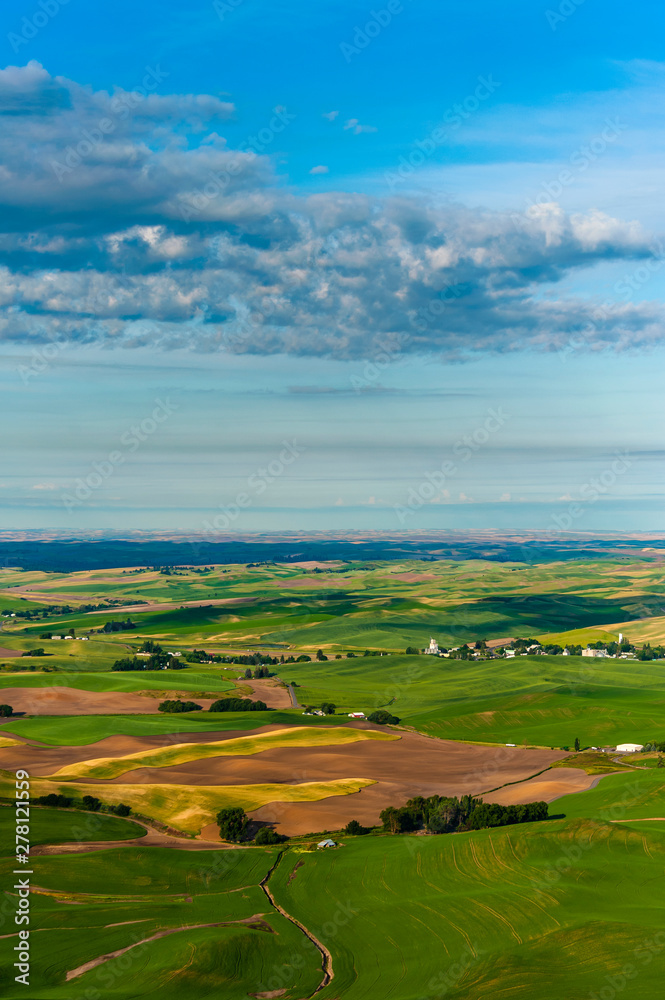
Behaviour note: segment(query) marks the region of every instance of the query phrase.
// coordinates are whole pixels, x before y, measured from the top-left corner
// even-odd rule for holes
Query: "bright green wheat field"
[[[316,851],[316,838],[296,838],[281,847],[195,850],[126,844],[145,829],[129,819],[58,809],[33,808],[30,837],[34,846],[89,841],[91,852],[32,856],[32,977],[30,989],[13,982],[14,914],[12,838],[14,816],[7,800],[14,772],[1,772],[0,857],[4,893],[0,910],[0,961],[7,1000],[179,1000],[260,998],[352,1000],[651,1000],[660,995],[665,969],[662,878],[665,865],[665,772],[652,766],[604,776],[593,789],[555,799],[546,822],[441,836],[335,835],[339,848]],[[279,657],[310,655],[313,661],[272,667],[284,684],[292,684],[300,706],[335,702],[337,715],[302,716],[302,707],[244,713],[29,715],[3,720],[0,734],[75,753],[109,737],[148,738],[162,764],[210,756],[195,734],[240,737],[261,725],[317,727],[297,750],[306,769],[308,747],[346,742],[333,734],[351,712],[388,708],[407,727],[441,740],[548,747],[665,741],[665,662],[529,656],[511,660],[459,661],[404,654],[407,646],[425,647],[432,635],[444,646],[522,635],[585,643],[624,635],[636,643],[665,641],[662,564],[647,555],[532,564],[449,560],[358,563],[213,567],[208,573],[109,570],[68,574],[0,569],[0,701],[11,704],[13,688],[62,686],[87,691],[213,698],[250,693],[237,678],[245,667],[194,665],[178,672],[112,673],[113,660],[131,655],[147,637],[177,652],[196,648],[228,656],[258,651]],[[166,823],[187,805],[187,788],[137,784],[131,790],[134,814],[159,796],[159,819]],[[239,784],[205,790],[209,811],[247,795]],[[102,773],[120,785],[139,772],[111,762]],[[93,629],[130,616],[136,630],[98,635]],[[333,977],[323,988],[322,956],[308,934],[329,951]],[[81,966],[117,951],[119,955],[70,978]],[[72,634],[90,641],[41,639],[41,633]],[[261,796],[286,797],[284,786],[265,785]],[[72,611],[41,617],[42,610],[66,604]],[[8,656],[43,646],[45,657]],[[82,606],[106,602],[114,606],[91,614]],[[10,616],[27,610],[41,613],[38,620]],[[77,791],[77,782],[58,779],[58,788]],[[109,758],[105,747],[91,749],[90,758]],[[185,739],[192,752],[168,750]],[[70,773],[97,774],[72,763]],[[117,841],[117,847],[94,848],[98,841]],[[79,787],[95,795],[99,783]],[[257,748],[253,739],[232,746]]]

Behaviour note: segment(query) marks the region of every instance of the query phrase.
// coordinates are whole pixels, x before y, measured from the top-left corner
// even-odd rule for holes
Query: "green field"
[[[320,980],[317,951],[295,927],[271,907],[257,884],[274,863],[274,852],[263,850],[188,853],[154,848],[147,852],[128,847],[86,855],[34,858],[33,883],[43,888],[33,899],[32,963],[30,989],[13,981],[13,953],[5,946],[0,962],[5,983],[4,996],[62,1000],[104,996],[125,1000],[138,996],[151,1000],[180,1000],[184,997],[222,997],[238,1000],[258,991],[289,954],[301,958],[292,972],[292,983],[302,995],[310,995]],[[131,950],[66,983],[66,974],[99,957],[127,947]],[[147,943],[141,942],[165,931],[173,932]]]
[[[105,814],[62,810],[32,806],[30,813],[30,842],[31,846],[79,841],[100,841],[125,840],[143,836],[146,829],[133,821]],[[11,849],[16,821],[15,811],[13,807],[5,806],[0,809],[0,855],[5,856],[14,853]]]
[[[11,703],[11,688],[61,685],[87,691],[199,696],[229,693],[245,666],[193,665],[182,671],[115,673],[110,667],[150,637],[169,650],[313,657],[310,662],[271,665],[271,672],[294,687],[301,706],[335,703],[336,716],[304,716],[301,709],[259,712],[17,717],[0,724],[0,760],[17,760],[16,737],[41,744],[56,773],[32,775],[31,793],[91,794],[194,837],[228,804],[251,810],[273,802],[319,802],[331,796],[355,794],[374,779],[346,774],[343,746],[362,739],[393,740],[399,731],[346,728],[349,713],[387,709],[411,729],[442,739],[492,744],[594,747],[665,740],[665,662],[544,656],[468,661],[404,654],[407,646],[425,647],[433,635],[442,647],[517,635],[580,643],[619,637],[665,641],[662,565],[652,554],[533,563],[455,560],[336,563],[319,567],[290,564],[216,567],[204,573],[106,570],[66,574],[0,569],[0,608],[33,613],[33,619],[3,617],[0,647],[23,651],[43,646],[47,657],[0,658],[0,701]],[[32,844],[118,840],[118,847],[77,854],[32,856],[31,990],[13,982],[11,936],[0,953],[7,997],[46,1000],[241,1000],[309,1000],[322,982],[322,955],[303,931],[305,927],[330,952],[334,976],[316,1000],[599,1000],[652,1000],[659,995],[665,964],[661,877],[665,852],[665,776],[653,756],[643,766],[603,776],[595,788],[554,801],[549,822],[438,836],[342,836],[339,849],[317,851],[310,838],[297,838],[280,847],[189,851],[122,844],[144,832],[137,823],[106,814],[32,808]],[[244,759],[288,747],[301,768],[291,782],[209,783],[204,761],[232,756],[241,776]],[[0,924],[13,934],[12,855],[13,809],[0,807],[4,896]],[[54,753],[53,747],[85,747],[112,736],[151,737],[150,746],[92,748],[88,761]],[[340,768],[334,780],[306,781],[306,754],[325,746]],[[206,785],[158,782],[143,769],[183,766],[192,761]],[[610,757],[591,750],[562,762],[600,776],[615,767]],[[136,629],[99,635],[94,630],[130,615]],[[12,800],[14,776],[5,763],[0,782],[4,802]],[[69,634],[71,629],[90,641],[39,639],[40,633]],[[277,911],[259,884],[266,878],[274,899],[301,927]],[[116,951],[121,953],[65,981],[82,966]],[[90,614],[83,606],[111,601],[120,606]],[[211,743],[196,742],[196,734],[220,733]],[[72,612],[54,615],[47,608],[68,604]],[[280,731],[250,733],[270,724]]]
[[[647,961],[648,943],[662,927],[662,904],[659,880],[653,876],[665,864],[665,829],[645,842],[643,832],[580,820],[437,837],[355,838],[338,851],[286,855],[270,882],[279,902],[307,926],[325,936],[334,958],[334,982],[319,994],[323,999],[341,996],[353,1000],[390,996],[405,1000],[445,996],[465,1000],[516,995],[527,1000],[550,1000],[597,995],[628,961],[637,970],[628,995],[635,1000],[651,1000],[660,993],[665,935],[661,933],[660,959]]]

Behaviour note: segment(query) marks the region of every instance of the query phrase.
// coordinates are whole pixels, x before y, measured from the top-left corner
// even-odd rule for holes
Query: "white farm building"
[[[628,753],[639,752],[643,750],[643,745],[639,745],[634,743],[625,743],[620,745],[617,745],[616,750],[618,752],[623,752]]]

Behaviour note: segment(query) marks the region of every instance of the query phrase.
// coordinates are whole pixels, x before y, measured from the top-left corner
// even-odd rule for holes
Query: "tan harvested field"
[[[22,655],[22,651],[0,647],[0,659],[4,657],[6,658],[21,657]]]
[[[551,802],[560,797],[565,795],[590,789],[596,786],[605,775],[589,775],[584,770],[576,768],[557,768],[514,785],[500,789],[484,796],[485,801],[499,803],[503,805],[520,804],[533,801],[542,801]]]

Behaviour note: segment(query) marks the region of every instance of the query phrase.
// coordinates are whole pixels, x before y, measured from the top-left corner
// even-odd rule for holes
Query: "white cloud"
[[[329,173],[329,167],[324,165],[318,165],[310,169],[309,173],[312,175],[326,174]]]

